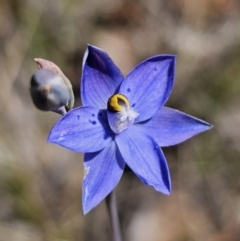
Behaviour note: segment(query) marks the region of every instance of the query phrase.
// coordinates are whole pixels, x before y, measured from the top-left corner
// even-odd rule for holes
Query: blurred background
[[[75,106],[80,105],[79,92],[82,60],[87,42],[106,50],[125,75],[139,62],[153,55],[164,53],[178,54],[177,69],[174,89],[167,105],[203,119],[215,125],[213,129],[175,147],[164,148],[169,165],[173,182],[172,195],[165,196],[144,185],[129,171],[125,173],[117,188],[117,194],[120,218],[124,241],[240,241],[240,235],[240,56],[240,0],[114,0],[61,0],[57,1],[49,0],[40,1],[26,0],[0,0],[0,190],[0,241],[106,241],[111,240],[108,218],[104,201],[83,218],[81,211],[81,185],[83,174],[82,155],[67,150],[46,142],[49,130],[60,117],[56,114],[35,109],[29,94],[29,84],[31,76],[37,69],[34,58],[38,57],[50,60],[58,65],[73,84],[76,98]]]

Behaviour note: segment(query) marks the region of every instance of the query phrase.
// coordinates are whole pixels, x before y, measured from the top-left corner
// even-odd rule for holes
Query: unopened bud
[[[41,59],[35,59],[38,65],[39,69],[33,75],[31,79],[30,91],[32,98],[33,102],[38,109],[45,111],[51,111],[56,112],[63,115],[73,107],[74,103],[74,96],[71,83],[63,73],[59,67],[53,63],[47,60]]]

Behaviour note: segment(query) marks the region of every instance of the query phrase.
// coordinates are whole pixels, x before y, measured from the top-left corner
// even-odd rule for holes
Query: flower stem
[[[121,235],[120,226],[118,216],[118,214],[116,200],[115,192],[113,190],[106,198],[107,209],[108,211],[111,227],[112,235],[112,241],[120,241],[122,240]]]

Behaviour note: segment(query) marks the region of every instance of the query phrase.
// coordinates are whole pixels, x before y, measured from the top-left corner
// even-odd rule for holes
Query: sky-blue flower
[[[168,166],[161,147],[175,145],[199,133],[209,129],[211,125],[201,120],[176,110],[163,106],[168,99],[173,87],[176,59],[174,55],[158,55],[145,60],[137,66],[124,78],[121,72],[106,52],[96,47],[88,45],[84,56],[81,86],[81,97],[83,106],[71,110],[56,123],[49,134],[48,141],[62,146],[76,152],[84,152],[84,168],[85,172],[82,189],[83,193],[82,197],[83,213],[87,213],[104,199],[117,185],[123,173],[126,163],[145,184],[153,187],[161,193],[167,194],[171,193],[171,181]]]

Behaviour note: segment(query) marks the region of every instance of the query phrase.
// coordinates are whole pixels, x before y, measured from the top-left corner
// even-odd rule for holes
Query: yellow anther
[[[109,98],[108,103],[108,110],[112,111],[121,112],[123,110],[122,107],[124,104],[127,108],[128,107],[130,106],[127,98],[124,96],[120,94],[117,94],[113,95],[113,96]]]

